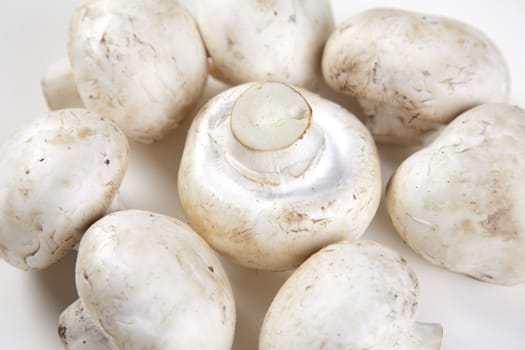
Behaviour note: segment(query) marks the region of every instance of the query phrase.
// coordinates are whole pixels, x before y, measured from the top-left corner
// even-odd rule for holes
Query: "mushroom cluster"
[[[54,264],[71,249],[78,249],[74,278],[79,298],[60,315],[58,333],[66,350],[190,349],[232,349],[237,317],[233,289],[218,254],[247,269],[278,271],[295,269],[274,297],[259,332],[259,350],[314,349],[440,350],[444,333],[441,325],[416,322],[419,293],[419,279],[398,253],[375,242],[360,239],[376,215],[382,197],[381,163],[375,142],[428,144],[402,162],[385,188],[385,206],[394,228],[414,251],[434,264],[487,282],[503,284],[525,283],[525,220],[520,215],[525,208],[523,178],[525,174],[525,111],[509,104],[510,76],[506,61],[496,45],[478,29],[449,18],[395,9],[371,9],[354,15],[336,27],[329,0],[197,0],[195,19],[181,2],[172,0],[81,0],[70,19],[68,57],[49,67],[40,84],[51,112],[25,126],[0,148],[0,258],[22,270],[39,270]],[[130,140],[145,143],[157,142],[194,113],[177,171],[177,193],[186,222],[142,208],[108,213],[126,173]],[[322,80],[332,89],[357,99],[364,113],[349,111],[315,92]],[[210,75],[230,85],[197,109]]]

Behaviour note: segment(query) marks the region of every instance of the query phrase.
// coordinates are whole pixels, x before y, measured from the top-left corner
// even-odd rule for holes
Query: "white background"
[[[442,323],[445,332],[442,350],[495,350],[525,350],[525,285],[508,287],[487,284],[436,268],[412,253],[399,239],[381,207],[376,218],[364,237],[381,242],[399,251],[408,261],[419,277],[422,286],[418,320]],[[0,116],[0,143],[24,122],[42,114],[47,109],[40,91],[40,78],[46,65],[65,55],[66,35],[68,20],[76,2],[72,0],[27,0],[9,1],[3,0],[0,4],[0,98],[2,105]],[[57,319],[61,311],[76,298],[73,270],[74,254],[45,271],[27,273],[15,269],[0,260],[0,349],[38,349],[49,350],[62,348],[56,332]],[[351,1],[333,0],[333,8],[337,24],[349,16],[366,8],[377,6],[391,6],[451,16],[476,26],[495,41],[508,61],[513,83],[511,102],[525,107],[525,2],[521,0],[439,1]],[[121,191],[124,202],[129,207],[152,210],[183,219],[178,201],[176,185],[177,163],[181,153],[184,135],[189,123],[185,124],[161,143],[147,146],[133,144],[129,169]],[[256,349],[258,331],[265,312],[272,298],[288,274],[251,271],[226,264],[237,299],[238,323],[234,350]],[[409,152],[391,147],[381,147],[384,180],[388,178],[395,167]],[[224,87],[216,83],[207,89],[207,98]]]

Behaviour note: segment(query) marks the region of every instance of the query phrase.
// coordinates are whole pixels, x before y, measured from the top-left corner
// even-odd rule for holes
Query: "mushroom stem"
[[[112,350],[116,349],[111,344],[104,332],[92,319],[81,300],[77,299],[74,303],[69,306],[60,316],[59,320],[58,333],[62,343],[67,350],[88,350],[92,349],[103,350]]]
[[[411,331],[402,337],[396,345],[395,350],[440,350],[442,342],[443,332],[442,326],[439,324],[435,324],[415,322]]]
[[[83,108],[84,105],[79,95],[73,75],[69,59],[65,57],[51,65],[47,68],[42,79],[41,84],[43,93],[49,108],[52,110],[56,110],[68,108]]]
[[[256,83],[240,95],[236,101],[231,112],[230,127],[231,136],[226,144],[226,161],[242,175],[250,180],[260,183],[275,185],[300,177],[315,163],[324,148],[324,136],[320,128],[313,122],[311,106],[299,92],[290,86],[282,83],[270,82]]]

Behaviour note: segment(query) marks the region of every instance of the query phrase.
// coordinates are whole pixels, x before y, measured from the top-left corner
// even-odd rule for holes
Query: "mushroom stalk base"
[[[240,95],[235,103],[231,114],[229,130],[223,130],[225,143],[225,160],[240,174],[251,181],[263,184],[279,185],[299,177],[315,164],[325,146],[323,131],[313,122],[311,107],[303,96],[296,90],[290,86],[281,83],[269,82],[255,84]]]
[[[43,76],[41,83],[43,93],[50,110],[58,110],[68,108],[85,108],[77,89],[69,59],[66,57],[49,66]]]
[[[58,332],[65,349],[70,350],[115,350],[102,330],[94,322],[87,312],[85,307],[79,298],[60,315]]]
[[[442,342],[443,332],[442,326],[439,324],[435,324],[415,322],[411,331],[407,334],[398,342],[394,348],[394,350],[440,350]]]

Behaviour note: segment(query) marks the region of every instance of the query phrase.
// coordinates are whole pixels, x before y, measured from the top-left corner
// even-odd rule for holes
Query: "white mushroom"
[[[78,92],[86,108],[114,120],[131,139],[147,143],[160,139],[169,131],[177,126],[195,105],[204,89],[207,77],[207,56],[196,23],[181,3],[171,0],[135,0],[125,1],[105,0],[85,0],[76,10],[72,18],[69,36],[69,57]],[[61,69],[47,73],[43,80],[44,93],[51,108],[67,106],[67,95],[74,96],[66,60]]]
[[[252,0],[198,0],[197,18],[203,38],[211,58],[211,73],[220,79],[233,84],[267,80],[279,81],[299,86],[313,88],[320,77],[320,65],[323,46],[335,26],[329,0],[307,0],[299,1],[277,0],[270,1]]]
[[[201,237],[180,221],[161,215],[139,210],[128,210],[111,214],[101,219],[89,228],[80,244],[76,269],[76,284],[85,316],[90,318],[115,349],[199,349],[230,350],[232,345],[235,325],[235,305],[231,288],[223,267],[215,254]],[[81,330],[74,318],[70,324],[62,323],[62,333],[67,334],[69,327],[77,327],[72,331]],[[88,324],[89,337],[100,333]],[[80,339],[80,334],[72,334],[69,339]]]
[[[448,123],[460,113],[479,104],[490,102],[506,102],[509,94],[510,79],[507,66],[497,47],[481,32],[463,23],[447,18],[392,9],[373,9],[361,13],[343,22],[334,32],[326,44],[322,61],[324,79],[334,89],[357,98],[367,117],[366,123],[376,140],[386,142],[419,143],[425,134]]]
[[[58,333],[62,343],[67,350],[112,350],[116,349],[111,344],[101,328],[95,324],[94,320],[89,316],[82,302],[79,298],[65,310],[61,315],[59,321]]]
[[[517,107],[503,104],[489,104],[477,107],[463,114],[450,124],[430,146],[414,154],[402,163],[391,179],[386,195],[386,206],[395,228],[406,242],[418,253],[433,263],[484,281],[505,284],[513,284],[525,281],[525,188],[523,181],[525,174],[525,111]]]
[[[114,123],[86,110],[74,109],[52,112],[32,122],[9,139],[0,149],[0,244],[0,255],[9,263],[24,270],[42,269],[57,261],[79,242],[81,236],[88,227],[106,212],[123,178],[127,164],[128,143],[124,135]]]
[[[299,90],[281,83],[266,82],[245,84],[226,91],[214,98],[199,112],[189,132],[179,171],[179,194],[182,206],[190,225],[216,249],[244,266],[261,269],[284,270],[297,266],[309,255],[324,245],[347,238],[357,238],[362,234],[374,216],[380,199],[381,185],[379,162],[374,143],[369,133],[359,120],[341,107],[305,90]]]
[[[363,349],[386,350],[439,350],[441,345],[442,329],[440,325],[419,323],[414,321],[418,303],[419,288],[416,276],[408,267],[405,260],[390,249],[369,241],[343,241],[328,246],[312,256],[297,269],[281,288],[275,297],[265,317],[259,339],[259,350],[281,349],[294,350],[324,349],[359,350]]]

